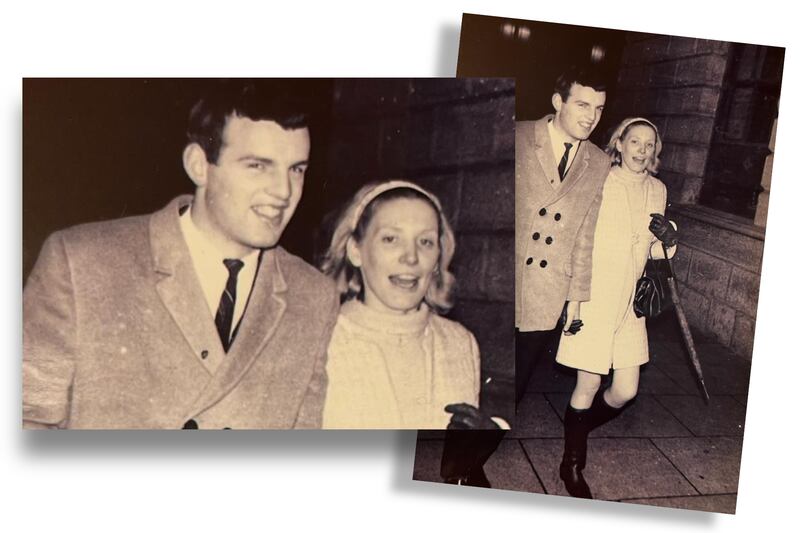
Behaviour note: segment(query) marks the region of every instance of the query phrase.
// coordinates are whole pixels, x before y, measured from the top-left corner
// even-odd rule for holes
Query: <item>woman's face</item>
[[[635,173],[642,173],[652,161],[655,153],[656,141],[656,134],[652,127],[645,125],[636,125],[631,127],[623,138],[617,141],[617,149],[621,155],[621,166],[626,169]]]
[[[364,304],[377,310],[403,314],[418,309],[427,291],[440,255],[439,230],[439,219],[436,210],[426,201],[419,199],[396,198],[381,204],[377,207],[360,243],[351,240],[348,246],[348,253],[351,263],[360,269],[364,285]]]

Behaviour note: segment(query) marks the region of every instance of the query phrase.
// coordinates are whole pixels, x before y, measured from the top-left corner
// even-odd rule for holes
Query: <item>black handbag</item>
[[[662,241],[662,247],[665,259],[648,259],[644,274],[637,282],[633,300],[633,307],[635,315],[639,317],[654,318],[673,305],[666,279],[673,276],[670,262],[668,256],[666,247]]]

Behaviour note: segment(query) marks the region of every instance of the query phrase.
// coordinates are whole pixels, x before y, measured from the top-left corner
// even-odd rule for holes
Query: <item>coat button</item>
[[[545,243],[548,245],[549,245],[553,242],[553,238],[550,236],[549,236],[545,239]]]
[[[526,263],[527,265],[531,265],[533,262],[533,258],[529,257],[528,259],[527,257]]]
[[[539,215],[542,216],[546,215],[547,212],[545,208],[541,208],[539,212]]]
[[[189,419],[191,420],[186,421],[182,428],[182,429],[187,430],[196,430],[198,429],[198,425],[196,421],[193,419]]]
[[[546,260],[542,260],[540,263],[540,267],[543,268],[545,268],[547,266],[547,262]]]
[[[560,213],[556,213],[554,217],[555,220],[558,221],[561,219],[561,215]]]
[[[207,358],[209,354],[208,350],[202,350],[200,355],[202,359],[206,359]]]
[[[535,232],[534,234],[533,232],[532,239],[534,240],[538,240],[540,238],[540,234],[539,232]]]

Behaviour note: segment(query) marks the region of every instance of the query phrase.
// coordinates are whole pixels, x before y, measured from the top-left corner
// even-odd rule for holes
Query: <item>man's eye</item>
[[[265,169],[265,165],[263,163],[259,162],[252,162],[247,164],[247,168],[261,171]]]
[[[296,167],[291,167],[290,170],[291,173],[297,175],[304,175],[307,169],[305,166],[300,166]]]

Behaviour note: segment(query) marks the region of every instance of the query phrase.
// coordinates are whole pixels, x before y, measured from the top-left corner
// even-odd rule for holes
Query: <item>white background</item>
[[[0,64],[2,71],[2,211],[4,308],[0,406],[0,528],[6,531],[178,531],[275,530],[286,527],[373,530],[442,529],[457,531],[487,530],[564,531],[579,528],[595,531],[747,531],[796,530],[798,471],[798,348],[791,331],[799,329],[790,306],[798,296],[796,250],[798,179],[794,163],[798,138],[798,18],[784,1],[717,2],[684,1],[612,2],[410,1],[355,3],[200,1],[177,2],[140,0],[114,8],[115,2],[7,2],[2,9]],[[768,227],[737,515],[722,515],[412,482],[414,432],[331,433],[219,432],[124,433],[78,432],[23,433],[20,428],[21,264],[21,78],[25,76],[239,76],[422,77],[455,75],[461,12],[512,17],[783,46],[787,49]]]

